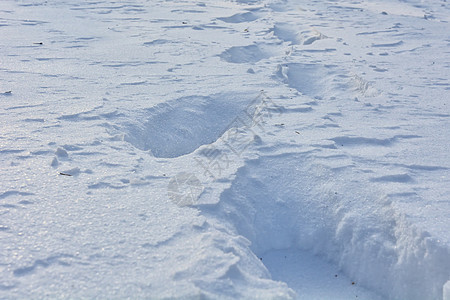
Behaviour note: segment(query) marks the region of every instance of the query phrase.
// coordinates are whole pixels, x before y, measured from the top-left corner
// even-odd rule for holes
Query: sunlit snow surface
[[[249,0],[231,1],[159,1],[1,0],[0,11],[0,299],[33,298],[274,299],[450,299],[450,4],[444,0],[294,1]]]

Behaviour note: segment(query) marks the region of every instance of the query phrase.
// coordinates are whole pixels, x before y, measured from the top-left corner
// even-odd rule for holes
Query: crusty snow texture
[[[310,0],[225,0],[221,1],[103,0],[0,0],[0,299],[94,298],[99,299],[396,299],[401,300],[450,299],[450,2],[443,0]]]

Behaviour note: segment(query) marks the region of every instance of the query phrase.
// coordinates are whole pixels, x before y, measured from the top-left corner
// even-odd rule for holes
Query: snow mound
[[[236,23],[251,22],[258,19],[258,16],[251,12],[247,12],[243,13],[238,13],[233,15],[229,17],[221,17],[217,19],[227,23]]]

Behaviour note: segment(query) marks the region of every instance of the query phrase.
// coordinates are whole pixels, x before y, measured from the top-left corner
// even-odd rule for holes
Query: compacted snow
[[[450,299],[450,4],[444,0],[369,0],[317,1],[289,0],[159,1],[1,0],[0,13],[0,299],[33,298],[278,299]]]

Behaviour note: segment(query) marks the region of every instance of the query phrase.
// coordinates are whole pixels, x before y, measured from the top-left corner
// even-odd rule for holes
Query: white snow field
[[[117,299],[121,298],[144,299],[450,299],[450,3],[445,0],[225,0],[221,1],[103,0],[0,0],[0,299]]]

